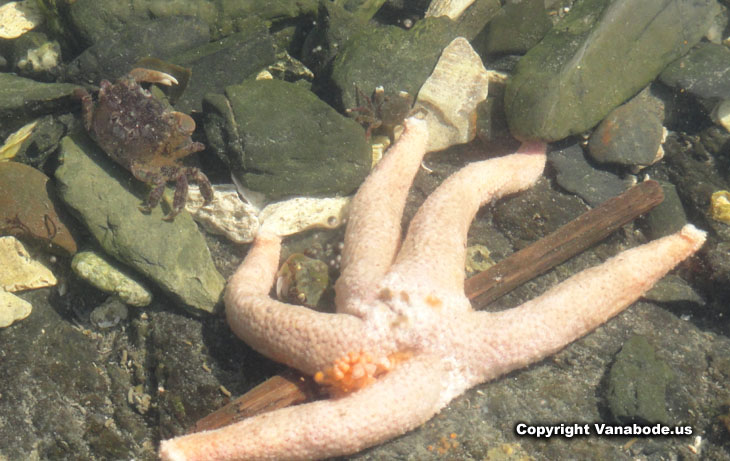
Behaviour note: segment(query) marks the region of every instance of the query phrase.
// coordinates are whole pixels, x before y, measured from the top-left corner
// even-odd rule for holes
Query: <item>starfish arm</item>
[[[402,434],[422,424],[448,403],[442,397],[446,384],[447,371],[443,362],[435,356],[414,358],[405,362],[372,385],[345,397],[290,407],[253,417],[224,428],[183,436],[162,442],[160,453],[163,460],[299,460],[318,459],[354,453]]]
[[[464,293],[464,266],[467,232],[473,218],[481,205],[500,197],[526,189],[536,182],[542,173],[545,163],[546,144],[540,142],[522,143],[519,150],[514,154],[470,164],[448,178],[429,196],[411,221],[408,232],[391,271],[406,279],[407,283],[417,284],[419,280],[442,293]]]
[[[545,358],[599,326],[622,311],[650,289],[652,285],[679,263],[696,252],[702,246],[706,234],[691,225],[687,225],[678,232],[621,253],[600,265],[578,273],[540,296],[516,308],[497,313],[475,312],[471,314],[475,318],[469,323],[473,329],[469,334],[474,337],[482,334],[478,349],[471,352],[471,363],[474,368],[481,368],[479,381],[484,381]]]
[[[338,312],[348,312],[350,298],[365,297],[390,267],[400,243],[401,227],[401,220],[409,188],[425,154],[428,137],[426,121],[410,118],[405,121],[405,131],[362,184],[350,205],[351,213],[349,217],[345,235],[341,266],[341,274],[335,286]]]
[[[228,323],[235,334],[259,352],[275,360],[296,368],[310,375],[332,364],[335,359],[353,351],[359,351],[365,346],[362,331],[362,321],[354,316],[320,313],[304,307],[283,303],[270,298],[268,294],[272,286],[278,265],[281,239],[273,234],[262,234],[257,237],[244,261],[229,281],[224,298]]]

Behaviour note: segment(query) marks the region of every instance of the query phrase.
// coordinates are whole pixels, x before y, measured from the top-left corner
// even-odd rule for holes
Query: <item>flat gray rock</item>
[[[686,55],[670,64],[660,75],[660,80],[667,85],[687,92],[703,99],[715,100],[723,100],[730,99],[730,50],[727,46],[711,43],[700,43]]]
[[[580,146],[575,144],[557,151],[551,152],[548,156],[548,160],[557,173],[556,180],[561,187],[581,197],[590,205],[594,207],[609,199],[622,193],[631,185],[611,172],[596,169],[587,161]]]
[[[69,206],[107,253],[152,280],[175,299],[193,311],[214,312],[224,287],[225,281],[215,268],[204,239],[190,215],[183,211],[173,222],[164,221],[163,205],[154,208],[150,214],[144,214],[138,209],[146,194],[146,186],[111,161],[94,143],[84,136],[66,136],[61,143],[61,164],[55,173],[62,200]]]

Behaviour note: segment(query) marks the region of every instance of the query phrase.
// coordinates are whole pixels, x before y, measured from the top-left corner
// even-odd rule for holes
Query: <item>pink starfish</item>
[[[266,413],[223,428],[163,441],[160,452],[164,460],[313,459],[353,453],[404,433],[424,423],[468,388],[547,357],[626,308],[668,271],[701,247],[705,234],[689,224],[675,234],[622,253],[599,266],[581,272],[533,300],[511,310],[491,313],[473,311],[464,293],[464,264],[467,230],[476,211],[485,202],[526,189],[540,177],[545,163],[545,143],[524,143],[516,154],[471,164],[446,180],[425,202],[411,222],[405,241],[400,245],[400,223],[407,192],[424,154],[428,134],[424,121],[408,119],[405,133],[362,185],[354,199],[345,238],[341,276],[336,285],[337,314],[326,314],[272,300],[269,295],[279,261],[280,238],[261,234],[229,284],[225,298],[227,320],[235,333],[259,352],[311,375],[333,391],[334,398]]]

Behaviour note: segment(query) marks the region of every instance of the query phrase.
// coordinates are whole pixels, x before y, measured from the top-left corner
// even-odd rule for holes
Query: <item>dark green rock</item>
[[[125,25],[122,29],[115,32],[107,32],[104,36],[100,37],[88,48],[70,63],[66,71],[65,79],[82,83],[98,84],[101,79],[115,80],[130,71],[140,59],[147,57],[167,60],[191,48],[208,43],[210,36],[207,25],[199,18],[187,17],[165,17],[152,20],[138,20]]]
[[[385,0],[335,0],[334,4],[353,14],[360,19],[364,21],[369,21],[376,12],[380,9],[385,2]]]
[[[635,335],[628,339],[617,356],[614,363],[609,371],[607,401],[612,414],[617,421],[622,422],[637,421],[651,423],[661,422],[667,424],[669,419],[666,407],[666,388],[674,378],[674,374],[668,364],[656,356],[654,349],[644,336]]]
[[[227,86],[239,83],[251,75],[260,71],[275,61],[275,52],[273,40],[266,26],[261,19],[253,17],[248,20],[249,26],[243,31],[192,49],[171,59],[173,63],[192,69],[190,82],[179,100],[175,105],[176,110],[187,113],[201,110],[203,97],[208,93],[221,93]]]
[[[152,280],[179,302],[195,311],[214,312],[220,298],[225,282],[214,266],[204,239],[190,215],[184,212],[177,216],[173,222],[164,221],[165,211],[163,206],[155,207],[150,214],[144,214],[138,209],[146,194],[146,186],[133,179],[131,175],[111,161],[97,146],[84,136],[67,137],[61,141],[61,164],[55,174],[61,197],[85,225],[89,231],[107,253]]]
[[[687,223],[687,218],[681,201],[676,188],[673,184],[665,181],[659,181],[664,193],[664,200],[644,216],[644,222],[647,228],[648,235],[651,240],[666,236],[678,231]]]
[[[660,75],[660,80],[669,86],[682,90],[699,97],[716,101],[730,99],[730,50],[727,46],[711,43],[700,43],[685,56],[671,63]]]
[[[38,122],[30,136],[23,142],[14,158],[17,161],[34,167],[40,169],[44,172],[52,174],[52,170],[48,171],[44,171],[47,161],[50,159],[52,163],[61,138],[66,135],[69,127],[74,126],[76,122],[71,114],[65,114],[60,116],[46,115],[36,120]]]
[[[378,86],[383,86],[386,91],[406,91],[412,95],[416,95],[421,86],[431,73],[444,47],[448,45],[455,36],[456,24],[445,17],[421,19],[412,29],[407,30],[394,26],[373,27],[351,37],[345,44],[333,62],[332,81],[341,90],[343,107],[350,108],[357,106],[355,85],[366,94],[370,94]]]
[[[472,42],[473,47],[480,33],[484,32],[487,25],[500,11],[503,3],[499,0],[475,0],[457,19],[456,36],[461,36]]]
[[[7,73],[0,73],[0,133],[3,137],[28,122],[34,117],[48,113],[69,110],[77,104],[70,96],[77,85],[61,83],[42,83]]]
[[[291,21],[306,15],[313,15],[316,11],[318,0],[219,0],[215,1],[203,0],[173,1],[141,0],[77,0],[68,7],[69,12],[61,11],[58,15],[70,19],[69,35],[81,36],[81,41],[87,44],[96,43],[110,33],[122,30],[126,25],[151,18],[186,17],[193,17],[205,22],[213,39],[218,39],[235,32],[243,30],[247,18],[257,16],[268,22],[279,21]]]
[[[478,51],[489,55],[496,54],[523,54],[539,42],[552,26],[545,10],[545,2],[541,0],[509,0],[495,17],[491,20],[482,34],[476,38],[473,44]]]
[[[315,26],[307,35],[302,45],[301,58],[304,64],[318,74],[327,72],[332,60],[351,36],[359,33],[368,26],[366,22],[360,19],[352,13],[336,3],[328,2],[321,2],[319,7]]]
[[[505,104],[510,128],[514,136],[520,139],[540,139],[552,141],[585,131],[599,122],[611,110],[639,91],[657,76],[666,65],[684,54],[701,39],[719,8],[714,0],[649,0],[638,2],[627,0],[580,0],[574,4],[569,14],[545,36],[543,40],[520,60],[506,89]]]
[[[230,166],[233,173],[245,188],[264,193],[270,199],[293,195],[322,195],[349,194],[356,189],[370,170],[371,150],[365,139],[363,130],[356,122],[341,115],[309,91],[294,84],[276,80],[253,80],[226,88],[227,99],[221,95],[212,95],[206,99],[206,130],[210,147],[217,151]]]

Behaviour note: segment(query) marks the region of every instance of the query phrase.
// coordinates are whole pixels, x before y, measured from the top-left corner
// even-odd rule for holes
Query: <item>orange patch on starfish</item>
[[[336,360],[332,366],[314,374],[314,381],[325,387],[332,396],[338,397],[343,396],[367,386],[373,383],[377,377],[393,369],[398,362],[408,359],[411,354],[399,352],[393,353],[386,357],[375,358],[368,352],[361,351],[357,353],[352,352]]]
[[[443,303],[441,299],[436,296],[432,294],[430,294],[426,296],[425,301],[427,305],[433,308],[438,308],[442,307]]]

